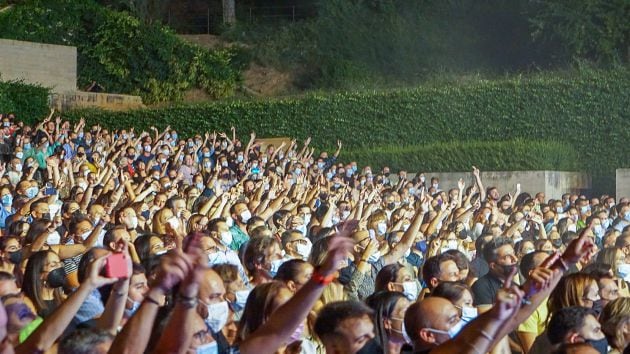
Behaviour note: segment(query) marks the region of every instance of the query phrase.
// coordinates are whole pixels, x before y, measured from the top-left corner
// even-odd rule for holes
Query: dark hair
[[[592,314],[591,310],[583,307],[574,306],[572,307],[563,308],[553,313],[547,327],[547,335],[552,345],[558,344],[563,342],[563,340],[570,331],[578,331],[584,324],[585,317],[590,314]]]
[[[450,249],[443,253],[447,254],[452,256],[454,261],[456,265],[459,270],[470,269],[470,263],[467,257],[464,253],[459,250],[455,249]]]
[[[279,281],[272,281],[255,287],[248,296],[247,301],[241,319],[239,323],[236,342],[241,342],[247,338],[263,324],[264,324],[271,314],[273,309],[273,305],[276,296],[281,289],[286,288],[285,284]]]
[[[483,256],[487,263],[495,262],[497,259],[497,250],[501,247],[507,245],[512,245],[512,241],[506,237],[498,237],[491,240],[483,249]]]
[[[273,279],[285,282],[292,281],[296,282],[296,280],[302,270],[302,267],[306,264],[310,264],[304,260],[298,259],[292,259],[283,263],[278,269],[276,275]]]
[[[378,273],[375,279],[375,292],[388,291],[388,284],[391,282],[395,282],[399,271],[404,267],[398,263],[394,263],[383,267]]]
[[[330,303],[323,307],[319,313],[315,322],[314,330],[318,337],[322,339],[322,341],[327,340],[331,335],[335,335],[338,329],[340,323],[347,319],[356,318],[360,318],[364,316],[369,316],[370,318],[374,315],[374,311],[369,307],[363,303],[358,301],[340,301]]]
[[[162,238],[157,234],[150,233],[148,234],[144,234],[139,236],[135,239],[134,244],[138,256],[143,263],[151,256],[150,249],[150,241],[151,237]]]
[[[23,225],[27,225],[29,224],[25,221],[19,220],[11,223],[8,229],[8,234],[20,237],[23,231]]]
[[[22,287],[22,291],[32,302],[35,306],[38,313],[47,312],[50,310],[41,295],[41,291],[44,287],[44,283],[41,277],[47,258],[48,254],[53,251],[39,251],[34,253],[30,256],[26,265]],[[55,289],[55,306],[58,306],[62,302],[60,289]]]
[[[238,279],[239,272],[238,267],[232,264],[225,263],[223,264],[218,264],[211,267],[219,276],[222,279],[225,286],[226,287],[231,283]]]
[[[3,281],[15,281],[16,279],[16,277],[11,273],[4,271],[0,271],[0,282]]]
[[[384,319],[392,319],[392,314],[398,301],[401,299],[406,299],[405,295],[401,292],[381,291],[382,292],[377,292],[369,296],[364,302],[374,311],[372,320],[373,319],[375,330],[375,339],[382,348],[389,342],[389,331],[384,326]]]
[[[84,354],[92,354],[97,346],[101,344],[113,340],[114,336],[105,330],[94,328],[82,328],[74,331],[65,336],[59,343],[58,349],[58,353]]]
[[[223,222],[225,223],[227,221],[223,218],[214,218],[210,220],[209,221],[207,227],[208,232],[216,232],[218,229],[218,223]]]
[[[539,254],[543,254],[547,255],[547,253],[543,251],[534,251],[523,256],[520,263],[519,269],[522,275],[527,279],[529,278],[529,274],[531,270],[533,270],[536,266],[534,262],[534,258]]]
[[[465,284],[461,282],[441,281],[435,288],[431,293],[431,297],[439,297],[444,298],[448,300],[452,303],[455,303],[461,299],[463,295],[464,290],[468,290],[472,297],[474,295],[470,288]]]
[[[243,256],[243,264],[249,275],[255,274],[256,270],[256,264],[265,264],[265,250],[272,246],[277,240],[271,237],[264,236],[262,237],[254,237],[249,240],[245,249]]]
[[[433,278],[439,278],[441,273],[440,265],[445,262],[450,260],[451,261],[456,262],[455,258],[452,255],[445,253],[439,255],[428,258],[425,262],[422,268],[422,278],[426,284],[425,285],[431,289],[431,285],[430,280]]]
[[[35,220],[30,224],[30,228],[25,237],[25,244],[32,244],[38,236],[45,232],[49,227],[51,223],[50,220],[46,220],[38,219],[40,220]]]

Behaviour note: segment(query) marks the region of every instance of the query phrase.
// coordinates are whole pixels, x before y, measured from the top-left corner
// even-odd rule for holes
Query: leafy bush
[[[83,87],[96,80],[109,92],[139,95],[148,103],[180,99],[186,89],[200,87],[217,98],[230,96],[236,88],[244,62],[232,62],[238,52],[234,49],[222,49],[211,52],[180,40],[174,33],[158,24],[146,24],[124,12],[117,12],[98,5],[92,0],[29,0],[0,15],[0,36],[4,38],[77,46],[79,86]]]
[[[40,86],[27,84],[21,81],[9,81],[7,82],[0,82],[0,113],[6,114],[9,113],[14,113],[18,119],[30,120],[34,121],[40,119],[46,115],[48,108],[48,101],[49,89]]]
[[[343,152],[341,160],[348,162],[356,160],[359,165],[388,166],[395,171],[402,170],[408,170],[413,172],[426,171],[467,171],[474,165],[483,170],[490,171],[546,170],[571,171],[578,169],[577,152],[569,145],[556,142],[530,141],[522,139],[509,141],[483,142],[477,141],[459,142],[457,141],[405,147],[393,146],[352,150]]]
[[[627,127],[630,117],[630,69],[621,67],[610,71],[588,71],[539,75],[529,78],[517,77],[494,81],[480,80],[421,87],[415,89],[321,95],[309,95],[299,98],[259,101],[237,101],[122,112],[80,111],[71,113],[70,117],[77,119],[82,115],[112,128],[123,126],[134,126],[138,129],[147,129],[149,125],[165,126],[169,124],[185,136],[213,130],[228,130],[233,124],[243,136],[254,130],[262,137],[287,136],[303,139],[312,135],[314,145],[322,148],[331,147],[338,138],[350,149],[390,146],[409,146],[456,141],[481,141],[491,142],[517,139],[565,142],[575,149],[582,168],[593,173],[595,183],[611,189],[616,168],[630,166],[630,131]]]

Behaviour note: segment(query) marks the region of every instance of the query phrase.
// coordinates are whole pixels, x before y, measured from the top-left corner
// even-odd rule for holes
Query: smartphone
[[[52,195],[56,194],[56,190],[52,185],[51,183],[46,183],[45,188],[44,195]]]
[[[107,258],[104,269],[105,269],[105,276],[109,278],[125,278],[129,276],[129,272],[127,266],[127,256],[123,253],[113,253]]]

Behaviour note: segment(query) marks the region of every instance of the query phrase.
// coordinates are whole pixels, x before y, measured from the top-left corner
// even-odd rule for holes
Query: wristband
[[[159,307],[161,307],[161,304],[159,302],[147,295],[146,297],[145,295],[144,301],[157,305]]]
[[[335,278],[335,274],[330,274],[332,275],[325,276],[319,273],[319,269],[316,269],[313,273],[311,279],[312,280],[319,284],[323,285],[327,285],[331,283]]]
[[[181,294],[177,294],[176,301],[181,304],[185,307],[189,309],[197,307],[198,301],[197,297],[188,297]]]

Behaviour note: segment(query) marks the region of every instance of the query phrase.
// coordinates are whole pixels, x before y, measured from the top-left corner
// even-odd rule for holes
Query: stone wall
[[[616,172],[616,196],[617,201],[621,197],[630,197],[630,168],[625,168],[623,169],[617,169]]]
[[[544,192],[547,199],[552,198],[558,199],[565,193],[580,193],[591,188],[591,178],[587,173],[577,172],[547,171],[489,171],[480,173],[485,188],[492,186],[497,187],[501,195],[508,193],[514,193],[516,188],[517,183],[521,183],[521,192],[527,192],[533,195],[538,192]],[[439,189],[445,189],[456,188],[458,179],[463,177],[467,187],[475,183],[471,172],[452,172],[448,173],[434,172],[428,172],[424,174],[428,185],[432,176],[439,177]],[[409,179],[414,178],[410,175]],[[630,169],[628,173],[630,177]]]
[[[142,101],[141,97],[137,96],[103,93],[98,93],[78,91],[71,91],[73,92],[57,93],[52,95],[51,106],[60,111],[65,111],[76,108],[98,108],[117,111],[140,108],[144,107]]]
[[[63,92],[76,90],[77,80],[77,51],[76,47],[0,39],[0,77],[3,81],[16,80],[23,80],[27,83],[37,84],[51,88],[53,92]]]

